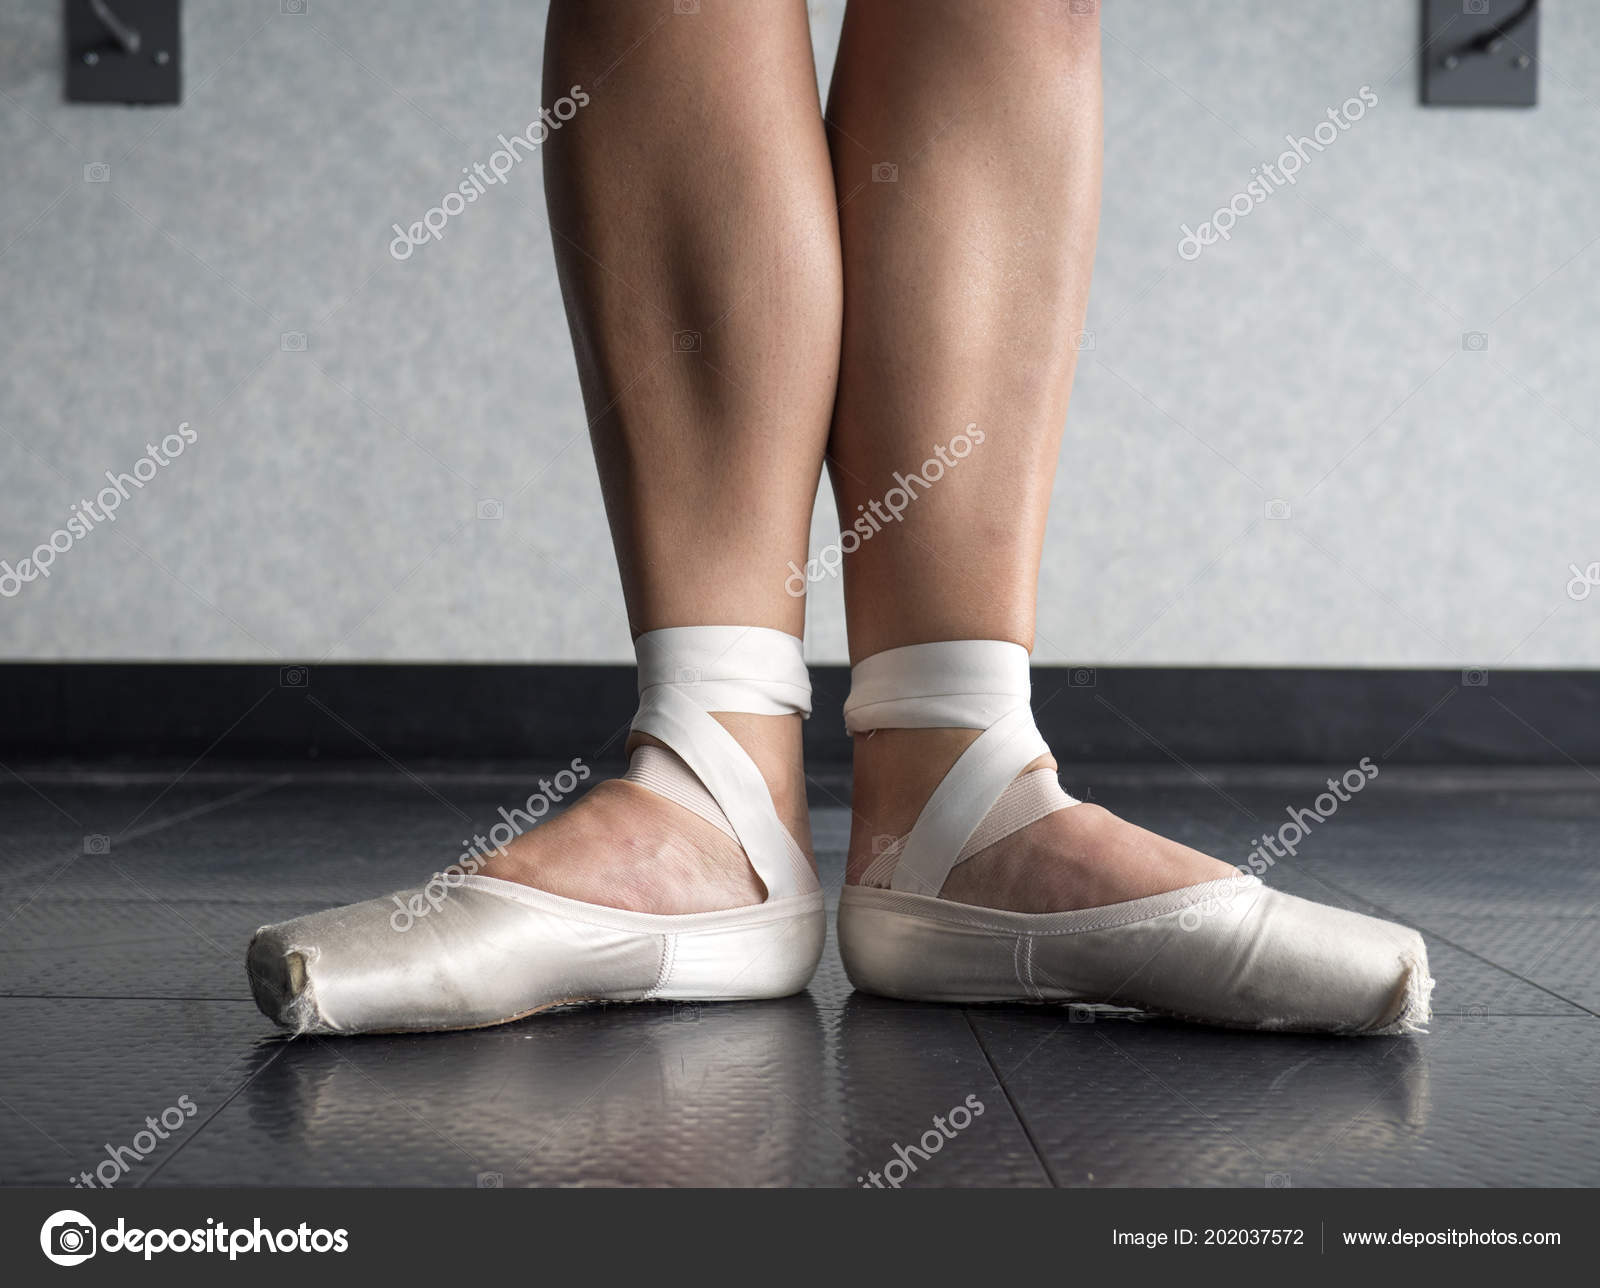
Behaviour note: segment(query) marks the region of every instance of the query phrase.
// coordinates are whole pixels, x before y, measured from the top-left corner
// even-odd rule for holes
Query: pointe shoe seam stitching
[[[1033,938],[1019,933],[1016,937],[1014,952],[1014,968],[1019,984],[1030,997],[1037,999],[1042,995],[1033,978]]]
[[[659,936],[661,943],[661,956],[655,984],[645,994],[646,1000],[656,997],[667,987],[676,957],[677,934],[667,933]]]

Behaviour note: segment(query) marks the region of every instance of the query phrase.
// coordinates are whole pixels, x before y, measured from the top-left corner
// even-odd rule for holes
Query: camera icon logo
[[[280,350],[286,352],[307,352],[307,337],[304,332],[292,331],[283,333],[280,337]]]
[[[1279,1172],[1266,1173],[1266,1188],[1273,1189],[1286,1189],[1291,1188],[1291,1179],[1289,1173]]]
[[[108,835],[98,834],[85,835],[83,842],[83,855],[105,855],[111,852],[111,839]]]
[[[307,13],[307,0],[281,0],[281,11],[283,15],[302,16]]]
[[[1569,571],[1573,574],[1566,587],[1568,597],[1575,602],[1586,600],[1594,588],[1600,588],[1600,560],[1589,564],[1586,568],[1582,569],[1575,563],[1569,563]]]
[[[1073,347],[1080,351],[1093,351],[1096,347],[1095,333],[1088,331],[1081,331],[1073,337]]]
[[[481,520],[489,520],[502,519],[504,515],[504,505],[502,501],[492,498],[485,498],[478,501],[476,509],[476,517]]]
[[[1097,684],[1097,672],[1095,668],[1089,667],[1075,667],[1070,669],[1067,677],[1068,687],[1075,688],[1094,688]]]
[[[871,181],[875,183],[893,183],[898,181],[898,164],[889,162],[880,162],[873,165],[871,169]]]
[[[694,15],[700,13],[700,0],[674,0],[673,10],[675,15],[684,16]]]
[[[307,688],[309,684],[309,668],[305,666],[287,666],[280,669],[280,687],[287,688]]]
[[[1070,0],[1069,11],[1072,16],[1092,16],[1095,12],[1095,0]]]
[[[1463,6],[1462,11],[1464,15],[1485,15],[1488,11],[1488,0],[1463,0]]]
[[[503,1174],[496,1172],[482,1172],[477,1175],[477,1188],[484,1189],[503,1189],[504,1181]]]
[[[1486,351],[1489,346],[1489,337],[1487,333],[1479,331],[1462,332],[1461,343],[1463,351],[1478,352]]]
[[[40,1241],[43,1254],[53,1263],[65,1266],[78,1265],[94,1256],[97,1249],[97,1230],[84,1214],[71,1210],[61,1210],[48,1217],[41,1229]]]
[[[702,676],[701,670],[696,667],[678,667],[675,671],[674,684],[683,687],[694,687],[700,683]]]
[[[85,164],[83,173],[84,181],[91,183],[103,183],[110,181],[111,171],[109,164],[104,162],[92,162]]]
[[[1279,498],[1274,498],[1265,503],[1264,513],[1266,518],[1270,520],[1285,520],[1292,517],[1292,507],[1289,501]]]
[[[1487,687],[1489,680],[1487,669],[1480,667],[1469,667],[1462,670],[1462,686],[1467,687]]]
[[[675,352],[684,353],[701,352],[701,336],[698,331],[690,330],[674,331],[673,340],[673,348]]]
[[[1077,1003],[1073,1003],[1068,1006],[1068,1018],[1070,1023],[1079,1024],[1091,1024],[1095,1022],[1096,1012],[1093,1006]]]

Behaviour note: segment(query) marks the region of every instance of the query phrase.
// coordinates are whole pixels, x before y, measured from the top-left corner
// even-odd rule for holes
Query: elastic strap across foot
[[[769,628],[729,626],[665,628],[643,634],[636,642],[640,704],[631,729],[658,739],[690,770],[721,811],[772,900],[815,891],[819,886],[809,864],[778,816],[761,772],[735,738],[712,716],[712,712],[808,716],[811,710],[809,677],[800,639]]]
[[[954,764],[929,799],[895,857],[889,889],[937,896],[953,866],[981,848],[969,845],[982,826],[986,846],[1053,811],[1077,803],[1056,785],[1058,799],[1031,782],[1002,819],[984,827],[990,815],[1027,764],[1049,752],[1031,714],[1028,654],[1021,646],[1006,641],[948,641],[908,646],[873,655],[853,667],[851,694],[845,705],[846,723],[851,734],[886,728],[969,728],[983,731]]]
[[[1009,784],[966,841],[956,859],[956,866],[992,845],[1048,815],[1077,802],[1062,790],[1055,771],[1045,766],[1021,775]],[[888,889],[908,837],[895,838],[876,855],[858,880],[862,886]]]
[[[622,779],[669,800],[699,817],[732,839],[738,840],[726,815],[700,781],[675,754],[653,744],[641,744],[632,754]]]

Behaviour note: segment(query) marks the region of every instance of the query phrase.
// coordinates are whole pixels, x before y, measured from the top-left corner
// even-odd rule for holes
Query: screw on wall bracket
[[[1537,65],[1539,0],[1422,0],[1421,103],[1436,106],[1534,106],[1537,102]]]
[[[64,0],[66,69],[65,98],[71,102],[146,104],[176,104],[181,102],[181,0]]]

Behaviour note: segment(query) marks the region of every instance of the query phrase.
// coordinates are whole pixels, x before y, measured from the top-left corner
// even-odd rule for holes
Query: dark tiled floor
[[[411,883],[454,857],[456,839],[526,794],[529,772],[260,769],[214,771],[15,769],[0,788],[0,1183],[63,1184],[136,1136],[185,1097],[196,1109],[118,1180],[119,1185],[475,1185],[486,1172],[513,1184],[852,1185],[971,1096],[985,1112],[911,1177],[909,1185],[1271,1185],[1594,1185],[1600,1182],[1600,781],[1581,770],[1385,771],[1270,874],[1284,889],[1411,922],[1426,933],[1438,984],[1433,1032],[1417,1038],[1358,1040],[1224,1033],[1102,1012],[1089,1019],[1056,1007],[955,1008],[896,1004],[852,993],[832,946],[808,994],[771,1004],[575,1008],[478,1033],[333,1041],[278,1038],[250,1003],[240,954],[256,924]],[[1289,807],[1309,807],[1328,775],[1303,769],[1073,768],[1062,776],[1070,790],[1237,863]],[[848,826],[843,776],[819,773],[813,807],[825,881],[838,883]]]

